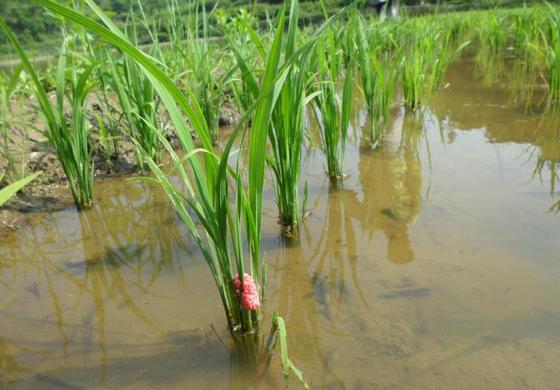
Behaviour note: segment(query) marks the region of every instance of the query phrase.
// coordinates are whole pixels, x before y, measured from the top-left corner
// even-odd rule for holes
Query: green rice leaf
[[[42,172],[37,172],[17,181],[1,189],[0,190],[0,206],[4,205],[6,202],[20,190],[36,178]]]

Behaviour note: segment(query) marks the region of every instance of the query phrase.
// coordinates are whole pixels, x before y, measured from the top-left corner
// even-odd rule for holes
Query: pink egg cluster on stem
[[[259,309],[260,305],[260,301],[255,281],[251,275],[245,273],[243,276],[243,282],[236,273],[233,282],[236,294],[241,299],[242,307],[250,311],[255,311]]]

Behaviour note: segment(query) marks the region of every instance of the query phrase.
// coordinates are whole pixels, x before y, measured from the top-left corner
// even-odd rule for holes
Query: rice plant
[[[266,361],[270,352],[267,347],[275,345],[274,339],[278,336],[281,346],[283,366],[286,374],[291,371],[301,378],[301,374],[287,357],[285,327],[282,319],[274,314],[270,341],[265,344],[261,330],[266,284],[266,265],[261,254],[261,221],[267,134],[274,102],[274,91],[280,89],[285,80],[280,73],[280,57],[283,38],[284,12],[279,15],[273,43],[267,57],[265,71],[256,105],[246,116],[253,114],[253,125],[249,143],[248,185],[245,185],[240,170],[229,167],[228,162],[236,138],[242,128],[239,124],[219,157],[215,154],[203,112],[198,104],[193,104],[197,97],[186,87],[187,97],[182,93],[170,77],[165,74],[155,62],[129,42],[122,33],[92,0],[84,0],[107,27],[51,0],[33,0],[54,13],[81,25],[116,47],[136,62],[152,83],[169,113],[186,156],[179,157],[164,137],[159,137],[172,158],[174,170],[179,176],[181,184],[176,186],[171,182],[168,175],[147,155],[146,160],[155,175],[157,181],[162,185],[197,244],[212,273],[225,313],[228,327],[237,349],[249,363]],[[201,147],[196,149],[183,115],[184,113],[201,141]],[[235,190],[230,203],[230,186]],[[248,249],[249,257],[247,260],[244,249]]]
[[[187,81],[192,87],[197,97],[209,129],[209,135],[215,142],[218,136],[220,113],[224,98],[224,91],[230,79],[232,70],[225,67],[225,63],[223,58],[219,51],[212,46],[208,35],[208,16],[206,11],[205,0],[200,3],[196,2],[195,7],[194,23],[187,30],[187,39],[188,43],[182,53],[189,72]],[[198,13],[199,4],[202,9],[202,16]],[[202,36],[199,31],[199,24],[201,24],[202,32]]]
[[[112,65],[114,60],[110,51],[105,45],[94,45],[90,36],[83,29],[81,35],[81,40],[90,59],[95,59],[92,64],[94,67],[93,73],[97,82],[95,93],[101,106],[102,114],[95,114],[99,130],[99,135],[102,147],[104,150],[106,161],[110,167],[112,163],[111,158],[118,156],[119,150],[119,142],[121,135],[119,132],[119,127],[122,116],[113,102],[114,100],[110,94],[115,74]]]
[[[19,105],[18,109],[23,110],[25,94],[25,85],[21,85],[20,80],[24,74],[23,66],[21,64],[15,68],[10,76],[0,73],[0,156],[5,162],[5,180],[14,181],[21,179],[26,175],[26,167],[28,160],[27,151],[26,147],[29,141],[29,133],[26,118],[17,118],[11,113],[13,101],[16,99]],[[14,125],[20,125],[19,132],[19,136],[14,135],[15,130]]]
[[[35,94],[39,104],[46,126],[45,134],[55,151],[66,176],[77,207],[81,209],[91,206],[93,199],[93,181],[94,173],[91,155],[91,149],[88,137],[90,126],[86,118],[85,100],[92,86],[89,77],[92,71],[92,66],[80,71],[77,66],[68,66],[68,60],[72,61],[68,47],[70,38],[66,39],[61,48],[57,69],[56,84],[56,98],[53,104],[49,98],[38,76],[21,46],[3,19],[0,17],[0,27],[6,34],[8,39],[17,51],[26,70],[30,75],[33,81]],[[67,120],[65,110],[67,102],[71,104],[71,117]]]
[[[160,99],[156,94],[150,79],[142,72],[138,64],[126,56],[120,59],[109,56],[110,81],[112,89],[116,94],[121,110],[121,116],[126,119],[129,136],[139,148],[137,150],[137,163],[143,170],[143,154],[147,154],[150,158],[159,163],[161,159],[161,147],[158,134],[160,132],[157,115],[160,104]],[[160,50],[157,34],[151,28],[144,15],[142,14],[145,29],[149,32],[152,42],[150,46],[149,54],[154,57],[158,57]],[[138,43],[138,28],[135,14],[131,11],[129,20],[126,26],[128,35],[132,36],[133,42]]]
[[[454,31],[450,28],[444,25],[443,28],[436,32],[432,37],[432,41],[437,43],[433,51],[434,55],[432,59],[430,79],[430,91],[434,91],[441,86],[445,73],[452,62],[458,58],[461,52],[466,46],[470,44],[470,41],[466,41],[459,44],[454,42],[453,39]],[[453,48],[454,44],[458,44],[458,46]]]
[[[271,116],[271,125],[268,131],[268,137],[270,141],[270,153],[266,160],[274,175],[274,186],[279,213],[279,221],[285,234],[290,235],[294,234],[299,224],[299,180],[301,168],[301,154],[303,145],[304,131],[305,107],[313,97],[306,94],[310,83],[308,68],[313,46],[316,41],[318,34],[305,45],[306,50],[296,48],[296,42],[298,38],[298,4],[296,0],[290,2],[288,27],[286,42],[282,49],[283,58],[290,65],[283,68],[282,77],[283,82],[280,87],[275,90],[274,99],[274,104]],[[254,96],[258,90],[255,75],[251,74],[249,68],[241,56],[236,56],[242,75],[242,80]],[[260,56],[265,57],[264,43],[257,32],[249,28],[251,40],[259,50]]]
[[[376,127],[374,119],[375,105],[375,86],[374,77],[375,73],[371,59],[371,52],[362,19],[355,14],[354,14],[350,24],[354,25],[357,24],[355,31],[356,36],[354,41],[357,48],[357,61],[361,78],[361,90],[367,105],[369,117],[369,135],[371,144],[376,145],[380,136],[381,130]]]
[[[338,52],[335,37],[332,29],[327,29],[325,39],[318,42],[316,54],[318,61],[318,93],[314,100],[314,108],[321,135],[322,149],[327,161],[327,174],[332,179],[341,179],[343,175],[343,164],[347,133],[350,122],[350,116],[352,101],[353,75],[353,62],[350,62],[345,72],[342,97],[338,92],[338,78],[341,71],[343,58]]]
[[[238,78],[232,77],[230,85],[234,100],[240,112],[245,112],[254,104],[258,91],[257,79],[259,75],[259,56],[251,38],[250,34],[255,31],[256,25],[256,21],[255,17],[242,9],[234,17],[230,18],[223,16],[218,19],[218,23],[224,31],[225,38],[236,60],[237,68],[239,74]]]
[[[10,123],[8,119],[9,111],[10,111],[9,107],[12,89],[10,85],[14,85],[8,80],[7,76],[0,78],[0,155],[6,163],[6,167],[5,168],[11,176],[17,176],[17,165],[15,157],[11,150],[12,137],[10,137]],[[12,80],[17,79],[17,76],[12,76]],[[0,77],[5,75],[0,74]]]
[[[387,122],[390,108],[392,104],[398,81],[398,70],[399,64],[395,64],[390,53],[384,52],[381,46],[371,47],[362,19],[358,18],[357,28],[355,42],[357,49],[357,61],[360,69],[361,83],[361,89],[367,105],[369,117],[369,141],[374,148],[382,138]],[[389,36],[377,35],[375,41],[379,41],[386,38],[390,40]]]
[[[512,15],[513,25],[513,50],[514,60],[512,72],[512,77],[509,86],[512,96],[514,102],[525,102],[525,107],[529,108],[539,76],[539,62],[538,57],[542,57],[540,45],[535,47],[534,42],[540,42],[540,26],[534,24],[538,19],[532,11],[527,13]],[[533,25],[538,28],[535,31]]]
[[[389,115],[398,84],[399,74],[399,63],[391,55],[385,54],[371,59],[373,69],[375,70],[374,83],[376,90],[373,103],[373,119],[375,128],[380,132],[384,132],[388,124]]]
[[[547,39],[545,44],[546,50],[546,62],[548,73],[548,77],[549,99],[552,105],[560,105],[560,8],[554,7],[548,4],[549,10],[549,20],[548,31],[546,31],[545,39]]]
[[[23,178],[5,187],[0,189],[0,207],[6,203],[19,191],[27,185],[37,177],[42,172],[37,172],[33,174]],[[0,176],[0,182],[2,182],[3,176]]]
[[[479,70],[483,77],[483,82],[488,85],[493,83],[504,74],[505,70],[503,58],[503,51],[507,42],[507,31],[504,18],[500,15],[496,13],[487,13],[479,27],[474,30],[478,32],[479,50],[476,59],[476,63]]]
[[[271,147],[271,154],[267,161],[272,170],[275,177],[275,190],[280,222],[289,234],[297,228],[299,221],[299,181],[301,169],[301,155],[303,144],[305,107],[307,103],[307,68],[310,51],[299,54],[296,53],[296,43],[298,28],[298,5],[297,1],[292,0],[290,5],[288,29],[286,43],[284,50],[284,58],[289,59],[293,56],[298,56],[297,60],[287,70],[284,83],[278,94],[277,101],[272,113],[272,124],[269,130],[269,136]]]
[[[155,92],[151,83],[147,76],[143,73],[135,62],[130,59],[125,57],[121,61],[112,58],[110,65],[112,88],[116,93],[121,111],[122,117],[126,118],[128,133],[132,140],[148,155],[158,163],[161,159],[161,149],[157,132],[158,127],[157,112],[159,105],[159,98],[155,97]],[[137,151],[137,161],[139,166],[143,168],[143,158],[139,148]]]
[[[418,108],[424,95],[429,75],[430,59],[433,58],[433,50],[438,43],[431,40],[431,37],[418,35],[412,38],[403,49],[403,57],[405,52],[406,54],[402,66],[402,89],[406,107],[413,111]]]
[[[532,9],[509,14],[503,19],[511,21],[511,34],[507,38],[512,41],[514,59],[511,79],[509,85],[514,101],[524,101],[527,109],[533,101],[534,90],[541,84],[545,84],[548,88],[547,103],[555,107],[560,97],[560,35],[558,31],[560,27],[560,12],[558,7],[547,4],[547,7],[536,7]]]

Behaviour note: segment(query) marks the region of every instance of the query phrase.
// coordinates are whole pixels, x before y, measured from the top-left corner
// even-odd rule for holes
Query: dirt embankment
[[[43,132],[45,127],[39,111],[36,99],[32,96],[10,101],[9,112],[7,121],[9,125],[6,138],[0,136],[0,174],[5,171],[9,177],[10,169],[10,161],[6,157],[8,152],[13,165],[21,173],[26,175],[40,170],[42,174],[14,197],[0,211],[0,237],[8,232],[21,226],[25,220],[25,215],[30,212],[59,210],[71,206],[73,201],[69,186],[63,169],[52,146]],[[88,118],[92,126],[90,137],[95,180],[113,176],[141,174],[135,147],[126,131],[126,124],[123,120],[117,132],[116,143],[111,142],[107,149],[99,137],[99,129],[97,117],[106,118],[102,106],[93,96],[87,101],[88,111]],[[230,126],[237,123],[239,116],[233,104],[227,100],[221,111],[220,126]],[[165,135],[174,147],[180,147],[165,110],[160,110],[159,119]],[[0,188],[7,184],[5,179],[0,184]],[[115,152],[113,145],[117,147]]]

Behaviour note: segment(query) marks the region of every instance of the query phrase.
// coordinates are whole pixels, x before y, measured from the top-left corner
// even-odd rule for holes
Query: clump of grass
[[[426,39],[421,38],[413,44],[411,49],[403,62],[402,79],[402,89],[406,107],[414,112],[419,106],[423,96],[427,79],[427,57],[424,53],[423,49],[429,47]]]
[[[463,30],[461,22],[457,18],[446,16],[435,16],[415,19],[411,20],[400,28],[397,40],[398,53],[397,57],[402,58],[401,67],[402,88],[405,105],[411,111],[416,111],[423,101],[428,99],[432,93],[440,87],[445,73],[451,63],[458,58],[462,51],[471,41],[462,41],[459,32]]]
[[[30,75],[33,81],[35,94],[40,106],[46,125],[45,133],[49,142],[54,148],[66,176],[77,207],[83,209],[91,206],[93,201],[93,178],[94,174],[90,143],[88,139],[90,125],[86,118],[85,100],[92,86],[89,77],[92,70],[91,66],[79,72],[78,66],[67,66],[71,57],[68,49],[69,37],[65,40],[62,46],[58,62],[56,81],[56,103],[51,102],[38,76],[21,46],[3,19],[0,17],[0,27],[7,35],[8,39],[16,49],[26,70]],[[67,120],[65,110],[67,100],[71,105],[71,118]]]
[[[230,70],[224,70],[226,64],[222,55],[210,42],[208,34],[208,19],[205,0],[200,3],[195,2],[195,15],[191,18],[195,21],[187,29],[187,37],[188,43],[183,51],[184,61],[188,69],[188,81],[195,93],[208,126],[209,137],[216,141],[218,136],[220,112],[224,99],[224,92],[230,80]],[[198,11],[200,4],[202,11],[201,16]],[[202,34],[200,32],[199,24],[201,24]]]
[[[17,119],[10,113],[13,100],[17,100],[19,107],[15,109],[23,110],[24,100],[26,96],[27,89],[25,85],[21,85],[20,81],[25,78],[25,74],[22,63],[13,70],[10,76],[0,72],[0,156],[5,162],[5,181],[16,181],[26,176],[27,163],[28,159],[27,145],[29,141],[29,135],[28,126],[25,118]],[[19,137],[14,134],[14,125],[20,125],[21,132]]]
[[[381,44],[371,47],[368,37],[366,27],[364,26],[362,18],[354,16],[354,21],[357,21],[357,28],[355,34],[355,44],[357,48],[357,62],[360,68],[361,84],[361,89],[367,105],[369,117],[369,139],[372,146],[375,147],[383,136],[396,88],[398,79],[398,64],[394,64],[391,57],[390,50],[386,47],[387,43]],[[376,33],[374,36],[374,41],[379,42],[386,39],[392,41],[390,36],[386,31],[383,33]]]
[[[301,167],[301,155],[303,144],[305,107],[310,99],[307,95],[308,72],[309,60],[313,50],[302,51],[296,49],[296,41],[298,37],[298,1],[292,0],[290,4],[288,30],[283,52],[285,60],[290,62],[290,66],[285,68],[283,75],[284,81],[281,87],[276,91],[275,102],[271,118],[271,125],[268,132],[271,148],[271,152],[266,161],[271,168],[275,178],[274,185],[279,213],[279,219],[285,233],[291,234],[297,229],[299,222],[299,182]],[[263,46],[261,42],[258,46]]]
[[[126,119],[128,130],[128,134],[135,144],[141,147],[142,151],[157,162],[161,161],[161,145],[159,142],[157,112],[159,105],[159,99],[154,96],[155,92],[150,81],[134,61],[126,57],[119,60],[113,59],[110,66],[111,72],[111,85],[117,96],[121,110],[121,115]],[[143,169],[143,153],[137,148],[137,161],[139,166]]]
[[[356,36],[354,41],[357,48],[357,57],[356,61],[358,65],[361,78],[361,90],[367,105],[369,117],[369,135],[371,144],[375,146],[380,136],[380,130],[375,125],[374,115],[375,109],[375,86],[374,77],[375,73],[370,54],[371,52],[368,39],[366,34],[366,30],[362,19],[355,12],[351,22],[352,25],[357,23],[358,27],[355,31]]]
[[[373,120],[375,128],[380,129],[382,135],[388,124],[389,115],[398,84],[399,72],[399,64],[390,55],[386,54],[372,58],[373,69],[375,69],[374,84],[376,87],[376,91],[373,104],[374,110]]]
[[[452,62],[457,59],[464,48],[471,43],[467,41],[461,43],[455,42],[454,35],[455,34],[454,29],[450,28],[444,24],[442,29],[433,35],[433,41],[437,43],[434,47],[431,67],[430,82],[430,91],[434,91],[441,86],[445,73]]]
[[[10,124],[8,118],[10,99],[12,94],[13,88],[10,86],[14,84],[2,73],[0,73],[0,151],[0,155],[6,163],[6,169],[12,177],[13,176],[17,175],[16,159],[11,151],[11,149]],[[17,79],[17,75],[13,75],[11,80]]]
[[[541,39],[540,31],[541,27],[538,23],[541,19],[540,15],[535,11],[527,12],[512,15],[513,25],[513,49],[514,61],[511,80],[509,84],[514,102],[524,102],[527,109],[531,103],[534,93],[535,87],[541,76],[541,63],[543,59]]]
[[[0,207],[6,203],[19,191],[27,185],[37,177],[41,172],[37,172],[33,174],[18,180],[5,187],[0,189]],[[0,175],[0,184],[3,179],[3,175]]]
[[[259,60],[260,56],[251,38],[250,34],[255,32],[257,18],[242,9],[234,16],[230,18],[224,15],[219,15],[218,19],[218,23],[224,31],[224,35],[235,58],[239,75],[238,77],[232,77],[230,85],[234,100],[240,112],[246,112],[255,102],[256,97],[258,93],[258,85],[257,80],[259,76],[258,70]]]
[[[188,97],[183,94],[172,80],[147,56],[132,45],[104,13],[90,0],[84,0],[108,28],[72,10],[49,0],[35,1],[68,20],[81,25],[115,46],[133,59],[152,82],[171,118],[185,154],[180,158],[163,136],[160,140],[170,154],[174,170],[179,176],[180,184],[174,185],[167,174],[147,155],[146,160],[155,175],[155,180],[162,185],[197,244],[210,269],[222,303],[229,329],[237,349],[249,363],[267,361],[271,343],[264,343],[262,329],[263,307],[266,288],[266,264],[261,254],[262,196],[263,192],[267,139],[275,97],[274,92],[282,88],[285,79],[281,77],[280,62],[285,14],[280,13],[272,45],[266,59],[266,67],[253,115],[253,125],[249,143],[248,185],[244,184],[239,164],[235,168],[228,165],[234,143],[242,128],[239,124],[219,157],[214,150],[204,115],[196,101],[196,96],[187,88]],[[285,373],[292,372],[302,379],[301,374],[287,356],[285,327],[282,318],[273,315],[272,339],[279,338]],[[243,303],[236,290],[248,288],[244,283],[236,286],[236,274],[242,276],[247,273],[256,283],[254,292],[263,304],[249,308]],[[201,147],[196,148],[188,127],[183,117],[183,112],[201,141]],[[248,248],[249,258],[244,253]],[[252,110],[244,115],[252,115]]]
[[[546,63],[548,70],[548,77],[549,99],[552,105],[560,106],[560,9],[549,4],[549,10],[550,16],[547,34],[547,44],[545,44],[546,50]]]
[[[479,50],[476,57],[476,64],[479,71],[483,76],[483,82],[488,85],[492,84],[498,79],[503,76],[505,71],[504,60],[504,51],[507,41],[507,30],[504,19],[502,16],[494,12],[485,13],[481,23],[476,30],[478,33]]]
[[[105,46],[95,47],[91,44],[91,40],[88,36],[84,36],[82,40],[85,44],[89,57],[97,59],[97,63],[94,63],[94,72],[97,83],[96,94],[101,106],[102,113],[95,113],[95,117],[99,128],[99,135],[101,143],[108,166],[112,166],[112,157],[117,157],[119,153],[119,141],[121,137],[119,130],[119,123],[122,116],[118,111],[110,97],[110,87],[113,82],[112,54]]]
[[[342,66],[342,57],[337,51],[336,40],[333,31],[328,28],[325,39],[317,44],[316,58],[318,59],[318,93],[314,100],[314,110],[321,134],[322,148],[327,164],[327,173],[330,178],[335,180],[343,178],[343,164],[347,133],[350,122],[350,116],[352,101],[353,75],[353,62],[351,62],[345,72],[342,97],[338,92],[338,79]]]
[[[161,103],[148,76],[143,73],[138,64],[126,56],[120,59],[113,55],[109,55],[110,84],[117,97],[121,111],[121,117],[127,121],[128,134],[137,146],[136,152],[138,165],[144,169],[143,154],[147,155],[155,161],[159,163],[162,157],[162,147],[159,141],[158,109]],[[148,23],[140,7],[143,18],[144,27],[148,31],[152,41],[149,52],[152,57],[159,58],[161,51],[156,33]],[[138,39],[138,29],[136,15],[131,11],[126,26],[128,34],[137,45]]]
[[[111,84],[113,83],[114,75],[112,66],[115,61],[113,52],[108,48],[106,44],[96,44],[93,37],[84,29],[76,26],[75,32],[77,49],[74,54],[79,62],[83,66],[93,65],[92,78],[95,82],[92,92],[97,98],[95,107],[90,113],[95,119],[98,126],[98,130],[97,134],[99,141],[98,145],[103,152],[103,156],[108,167],[112,167],[113,159],[117,157],[119,153],[119,141],[122,137],[119,127],[121,121],[125,115],[119,111],[111,90]],[[86,6],[80,3],[80,11],[87,12]]]

